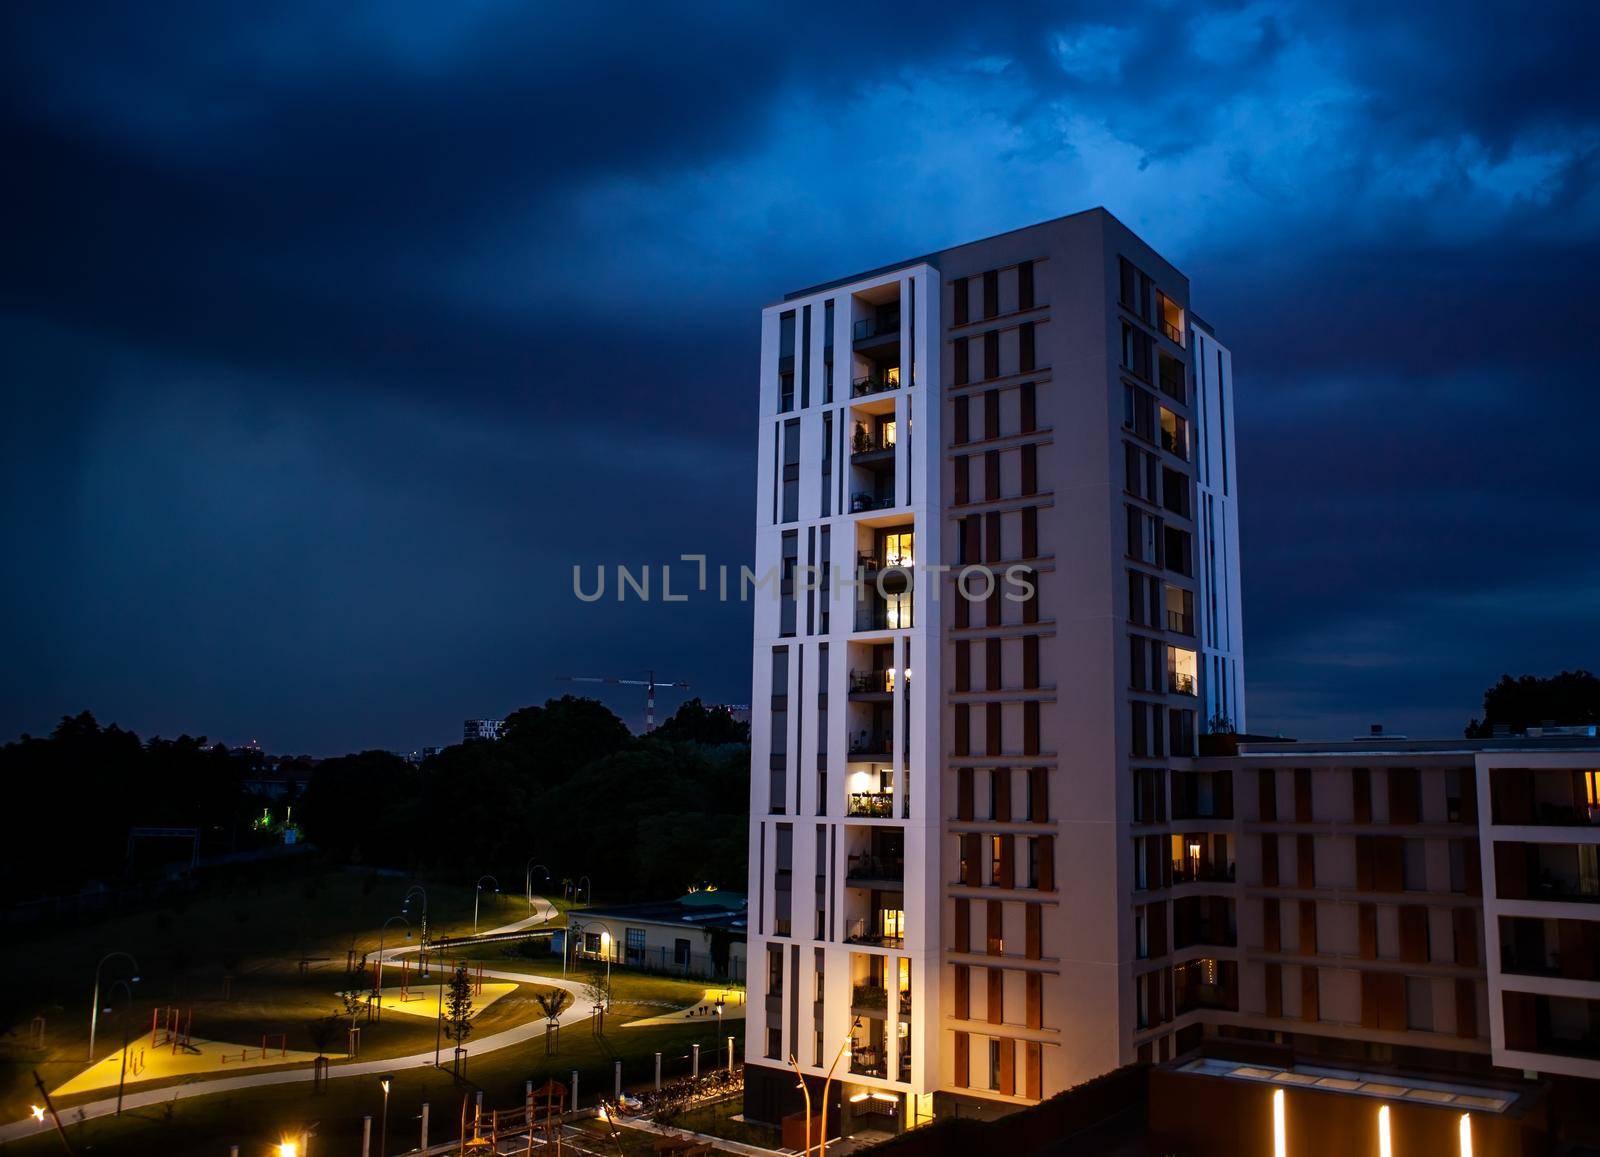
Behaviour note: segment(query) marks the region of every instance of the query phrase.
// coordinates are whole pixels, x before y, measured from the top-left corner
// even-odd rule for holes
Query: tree
[[[1465,733],[1468,738],[1492,737],[1498,725],[1515,734],[1524,733],[1528,727],[1547,723],[1584,725],[1600,723],[1600,679],[1583,668],[1545,678],[1529,675],[1514,679],[1506,674],[1483,694],[1483,717],[1470,720]]]
[[[735,720],[730,709],[724,706],[707,706],[697,697],[682,704],[675,713],[651,734],[652,738],[665,740],[691,742],[710,746],[749,743],[750,728],[748,723]]]
[[[367,956],[363,955],[358,962],[347,969],[344,987],[339,994],[343,1013],[348,1019],[348,1026],[353,1031],[356,1025],[356,1020],[368,1005],[372,983],[370,979]]]
[[[547,1021],[546,1040],[546,1055],[559,1054],[559,1017],[572,1000],[568,992],[557,988],[535,994],[535,1002],[539,1006]]]
[[[455,1044],[457,1051],[457,1074],[459,1077],[459,1053],[473,1029],[471,1020],[474,1010],[472,991],[472,982],[466,962],[461,962],[455,967],[446,989],[443,1031],[445,1036]]]
[[[607,967],[599,963],[592,963],[583,974],[582,985],[584,997],[592,1004],[596,1016],[595,1029],[597,1035],[604,1035],[604,1014],[611,1001],[612,990],[611,981]]]

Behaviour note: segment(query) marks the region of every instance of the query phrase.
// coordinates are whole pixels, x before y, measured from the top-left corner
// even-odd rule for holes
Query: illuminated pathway
[[[128,1092],[123,1099],[124,1110],[161,1105],[172,1101],[262,1087],[312,1082],[315,1075],[314,1065],[302,1068],[243,1074]],[[430,1068],[436,1063],[434,1050],[412,1055],[328,1066],[328,1079],[383,1075],[409,1069]],[[590,1011],[580,1007],[583,985],[574,981],[484,967],[483,977],[564,989],[576,998],[558,1020],[562,1026],[587,1019]],[[479,1056],[539,1038],[547,1031],[545,1018],[537,1018],[474,1042],[470,1055]],[[112,1097],[60,1110],[64,1126],[113,1114],[116,1110],[116,1099]],[[0,1146],[18,1141],[51,1127],[48,1118],[42,1124],[31,1117],[0,1126]],[[553,904],[540,900],[544,907],[531,917],[483,933],[487,936],[521,930],[550,920],[556,913]],[[416,945],[408,945],[383,952],[385,962],[421,949]],[[468,943],[471,938],[459,938],[451,946]]]

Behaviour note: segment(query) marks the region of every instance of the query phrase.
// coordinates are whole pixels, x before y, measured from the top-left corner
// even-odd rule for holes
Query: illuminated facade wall
[[[1031,1103],[1147,1053],[1172,1055],[1172,1028],[1140,1015],[1140,971],[1167,969],[1168,926],[1152,934],[1137,882],[1153,847],[1166,857],[1175,831],[1138,801],[1169,794],[1171,768],[1189,759],[1211,714],[1244,721],[1230,356],[1189,312],[1187,279],[1099,209],[955,248],[892,269],[794,294],[763,312],[755,572],[779,576],[755,606],[751,811],[751,1003],[747,1111],[771,1120],[794,1090],[789,1056],[820,1077],[858,1021],[839,1067],[846,1105],[892,1104],[907,1122],[928,1114],[936,1096],[1004,1106]],[[916,574],[911,594],[872,579],[891,570]],[[957,575],[979,564],[997,576],[992,595],[982,578],[957,585]],[[827,589],[808,589],[806,567],[827,565]],[[847,588],[839,570],[865,575],[867,590]]]

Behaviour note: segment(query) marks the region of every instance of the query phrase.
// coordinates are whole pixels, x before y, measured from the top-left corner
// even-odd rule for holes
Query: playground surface
[[[385,987],[375,1005],[380,1004],[383,1011],[431,1019],[440,1016],[442,1003],[447,1014],[447,986],[443,984],[410,985],[406,987]],[[519,985],[512,982],[483,980],[474,988],[472,1016],[477,1016],[497,1000],[515,991]]]
[[[699,1002],[686,1008],[637,1020],[627,1022],[623,1028],[649,1027],[681,1023],[686,1020],[701,1018],[714,1019],[716,1002],[720,999],[724,1005],[722,1015],[724,1020],[744,1019],[745,1015],[744,991],[721,988],[713,989],[707,988]]]
[[[250,1045],[239,1043],[191,1038],[186,1045],[175,1050],[170,1044],[152,1045],[147,1035],[127,1045],[128,1066],[124,1083],[129,1087],[145,1083],[222,1072],[232,1072],[267,1066],[307,1064],[315,1060],[316,1053],[285,1049],[281,1037]],[[51,1091],[55,1097],[117,1088],[123,1074],[123,1049],[119,1048]],[[330,1060],[343,1059],[344,1053],[326,1053]]]

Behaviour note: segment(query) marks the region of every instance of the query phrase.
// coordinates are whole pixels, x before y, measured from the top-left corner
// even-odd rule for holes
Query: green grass
[[[241,1157],[264,1157],[281,1136],[310,1124],[316,1129],[310,1151],[325,1154],[358,1152],[363,1114],[380,1115],[383,1097],[374,1078],[331,1079],[326,1095],[313,1095],[308,1084],[176,1102],[166,1109],[144,1109],[122,1118],[102,1118],[72,1126],[70,1111],[63,1112],[76,1150],[101,1154],[225,1154],[230,1143],[241,1145]],[[614,1061],[621,1059],[626,1087],[645,1088],[653,1083],[654,1051],[662,1051],[664,1077],[687,1074],[692,1043],[701,1042],[704,1056],[711,1055],[713,1033],[705,1025],[609,1030],[603,1039],[594,1038],[583,1024],[562,1029],[558,1055],[547,1057],[543,1041],[468,1059],[468,1083],[457,1086],[446,1071],[406,1070],[395,1075],[388,1112],[392,1152],[416,1143],[421,1102],[431,1103],[433,1141],[456,1138],[464,1096],[470,1108],[473,1089],[483,1087],[486,1108],[519,1105],[525,1079],[570,1081],[570,1070],[577,1068],[583,1103],[612,1090]],[[59,1152],[59,1144],[49,1131],[7,1149],[7,1157],[32,1157]]]
[[[0,946],[0,968],[8,981],[0,1001],[0,1121],[17,1120],[39,1099],[31,1084],[35,1067],[52,1089],[83,1068],[94,963],[113,948],[135,954],[142,977],[131,1012],[102,1016],[96,1053],[103,1056],[121,1042],[123,1018],[130,1018],[135,1037],[148,1031],[153,1006],[175,1004],[193,1011],[195,1036],[246,1043],[266,1032],[285,1032],[289,1048],[315,1051],[310,1026],[335,1011],[348,951],[369,952],[377,947],[379,925],[398,910],[407,880],[298,864],[276,865],[233,880],[212,880],[204,892],[144,911],[10,936]],[[559,1056],[546,1058],[543,1039],[469,1059],[468,1086],[457,1086],[448,1073],[407,1069],[396,1076],[389,1108],[390,1150],[416,1144],[420,1102],[432,1103],[434,1140],[456,1137],[463,1091],[482,1087],[487,1107],[510,1107],[521,1099],[523,1080],[561,1079],[577,1067],[585,1102],[612,1086],[612,1065],[620,1058],[630,1087],[649,1087],[659,1049],[666,1077],[687,1073],[692,1043],[699,1042],[708,1066],[726,1048],[712,1019],[631,1030],[623,1023],[697,1002],[706,983],[613,970],[614,1004],[600,1040],[583,1021],[562,1030]],[[315,1123],[312,1153],[356,1152],[364,1113],[380,1114],[382,1096],[373,1078],[337,1078],[337,1062],[326,1094],[314,1096],[309,1083],[200,1098],[75,1125],[71,1107],[105,1093],[63,1099],[60,1107],[77,1152],[223,1155],[236,1142],[243,1157],[268,1153],[281,1134]],[[479,1039],[540,1015],[532,1000],[541,978],[561,975],[560,959],[507,956],[503,944],[447,952],[525,975],[529,982],[486,1008],[473,1022]],[[379,1025],[363,1025],[361,1060],[424,1052],[435,1043],[431,1021],[390,1012]],[[428,882],[431,933],[460,935],[471,931],[473,890],[447,883]],[[482,900],[480,927],[492,927],[525,916],[527,906],[519,895]],[[48,1132],[6,1149],[7,1156],[59,1152],[59,1142]],[[37,1014],[46,1017],[46,1047],[28,1048],[28,1025]],[[726,1021],[724,1034],[742,1037],[743,1021]],[[128,972],[114,963],[106,965],[105,981]],[[386,986],[399,982],[392,965],[384,971]],[[384,944],[405,942],[392,926]],[[224,998],[224,975],[232,971],[231,993]],[[328,1049],[343,1052],[342,1033]]]

